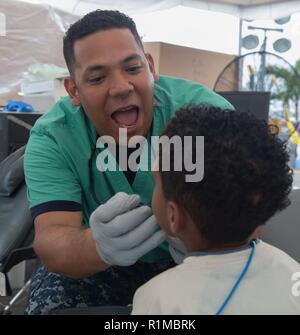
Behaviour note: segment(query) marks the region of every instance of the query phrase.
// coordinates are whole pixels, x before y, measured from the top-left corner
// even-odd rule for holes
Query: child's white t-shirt
[[[182,264],[170,269],[155,277],[138,289],[134,297],[132,314],[163,314],[176,315],[181,314],[186,315],[197,314],[204,315],[215,314],[226,298],[247,263],[251,250],[250,246],[242,250],[222,254],[218,253],[187,257]],[[255,315],[264,314],[300,314],[300,265],[284,252],[266,243],[260,241],[256,246],[256,250],[249,268],[247,272],[230,301],[229,301],[222,314],[242,315],[249,314]]]

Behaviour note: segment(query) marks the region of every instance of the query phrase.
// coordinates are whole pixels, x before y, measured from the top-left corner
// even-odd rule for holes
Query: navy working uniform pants
[[[161,272],[176,265],[172,260],[167,262],[150,264],[148,263],[138,262],[132,266],[126,267],[113,266],[103,272],[100,272],[84,279],[73,279],[49,272],[42,266],[37,270],[32,279],[31,290],[27,306],[25,310],[25,314],[48,314],[56,310],[70,308],[80,308],[85,307],[114,305],[125,306],[132,303],[133,296],[137,288]]]

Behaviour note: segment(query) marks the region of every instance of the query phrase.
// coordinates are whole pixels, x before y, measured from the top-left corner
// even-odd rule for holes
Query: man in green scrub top
[[[26,314],[45,314],[57,309],[92,306],[130,304],[135,290],[150,278],[174,265],[169,253],[164,233],[159,229],[150,207],[139,205],[151,202],[153,187],[152,171],[100,171],[97,167],[97,157],[104,149],[98,145],[97,138],[106,135],[116,140],[118,152],[124,143],[119,143],[119,129],[126,130],[128,139],[138,135],[147,138],[158,135],[179,107],[192,102],[224,108],[233,108],[226,100],[201,85],[181,79],[156,75],[152,56],[145,53],[134,23],[130,18],[120,12],[98,10],[88,14],[71,26],[64,37],[64,56],[71,76],[64,81],[69,96],[60,100],[52,109],[39,119],[33,128],[26,150],[24,163],[29,202],[35,226],[35,236],[34,247],[43,264],[32,278],[30,299],[26,310]]]

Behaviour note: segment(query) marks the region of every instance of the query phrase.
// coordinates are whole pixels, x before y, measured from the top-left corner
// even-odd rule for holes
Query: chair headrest
[[[8,197],[12,195],[13,193],[24,180],[25,179],[24,174],[23,162],[23,158],[25,150],[25,145],[13,153],[8,156],[0,163],[0,196],[4,196]]]

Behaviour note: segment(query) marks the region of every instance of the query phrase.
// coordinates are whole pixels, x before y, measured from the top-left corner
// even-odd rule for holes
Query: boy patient
[[[162,147],[159,154],[158,172],[153,172],[155,187],[152,203],[154,212],[160,225],[172,239],[179,238],[183,243],[187,252],[183,263],[156,276],[137,290],[134,297],[132,314],[300,314],[300,298],[292,295],[292,275],[296,272],[300,272],[300,265],[294,260],[282,251],[260,240],[253,240],[262,225],[276,213],[289,205],[288,196],[292,186],[292,174],[288,165],[289,158],[284,144],[278,137],[274,129],[269,127],[266,122],[246,113],[198,106],[189,106],[179,110],[162,134],[170,138],[178,135],[184,143],[184,136],[193,136],[192,157],[195,162],[196,149],[194,139],[198,136],[204,136],[204,176],[200,182],[186,182],[186,177],[189,173],[182,163],[182,171],[175,171],[174,166],[174,146]],[[164,157],[170,157],[170,171],[163,171],[161,162]]]

